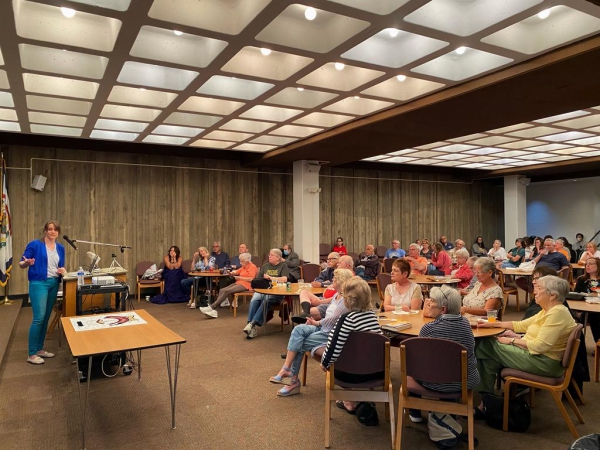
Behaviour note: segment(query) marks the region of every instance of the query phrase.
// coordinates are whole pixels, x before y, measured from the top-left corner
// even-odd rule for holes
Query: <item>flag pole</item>
[[[2,169],[0,172],[0,185],[2,190],[2,194],[1,209],[2,207],[1,216],[3,220],[6,213],[7,214],[5,205],[4,192],[4,187],[5,179],[4,181],[5,173],[5,162],[3,152],[0,152],[0,158]],[[0,300],[0,305],[9,306],[14,304],[15,302],[10,300],[8,296],[9,294],[9,290],[10,272],[6,272],[6,282],[4,286],[4,299]]]

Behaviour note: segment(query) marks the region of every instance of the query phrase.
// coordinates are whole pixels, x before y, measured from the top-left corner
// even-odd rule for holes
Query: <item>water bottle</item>
[[[77,286],[79,287],[84,285],[85,284],[84,277],[84,271],[82,267],[79,267],[77,274]]]

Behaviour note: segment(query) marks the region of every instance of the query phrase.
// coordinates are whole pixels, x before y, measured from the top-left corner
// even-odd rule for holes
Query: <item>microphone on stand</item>
[[[73,240],[70,239],[67,235],[63,235],[63,239],[72,247],[76,250],[78,250],[78,248],[75,244]]]

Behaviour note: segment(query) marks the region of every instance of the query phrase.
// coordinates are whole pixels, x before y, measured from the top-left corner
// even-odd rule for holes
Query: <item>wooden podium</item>
[[[63,277],[63,316],[67,317],[76,315],[77,276],[68,275]],[[127,270],[120,268],[105,268],[95,272],[91,275],[85,275],[85,284],[91,284],[92,280],[92,276],[100,276],[109,275],[115,277],[115,279],[125,282],[127,281]],[[91,301],[91,305],[104,306],[104,294],[97,294],[92,297]],[[114,294],[111,300],[112,305],[114,302]]]

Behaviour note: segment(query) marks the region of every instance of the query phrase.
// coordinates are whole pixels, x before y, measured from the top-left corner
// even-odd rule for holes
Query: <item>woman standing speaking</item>
[[[48,321],[55,303],[61,278],[66,272],[64,267],[65,259],[65,247],[55,241],[60,233],[60,225],[55,221],[48,221],[44,227],[44,237],[39,240],[33,240],[27,245],[19,265],[23,269],[28,268],[29,296],[33,312],[33,319],[29,330],[28,357],[27,362],[33,364],[44,364],[44,358],[51,358],[55,355],[43,350]]]

